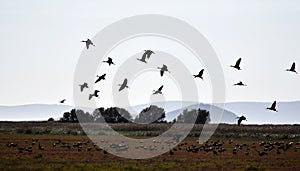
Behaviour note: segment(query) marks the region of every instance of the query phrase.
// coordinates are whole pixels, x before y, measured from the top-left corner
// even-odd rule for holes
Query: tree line
[[[132,117],[132,115],[125,109],[116,107],[104,108],[103,107],[95,109],[91,114],[80,109],[72,109],[71,111],[63,113],[63,116],[59,120],[59,122],[71,122],[75,123],[80,121],[81,122],[97,122],[102,123],[100,122],[115,123],[134,123],[132,122],[139,123],[167,123],[166,118],[166,113],[164,109],[155,105],[151,105],[141,110],[141,111],[136,117]],[[205,110],[198,109],[194,109],[190,110],[186,109],[175,118],[172,122],[186,123],[190,123],[203,124],[210,121],[209,112]],[[52,117],[47,121],[55,121]]]

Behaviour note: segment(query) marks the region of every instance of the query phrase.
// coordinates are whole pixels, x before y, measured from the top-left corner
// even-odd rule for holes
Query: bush
[[[54,120],[52,117],[48,119],[48,122],[53,122]]]

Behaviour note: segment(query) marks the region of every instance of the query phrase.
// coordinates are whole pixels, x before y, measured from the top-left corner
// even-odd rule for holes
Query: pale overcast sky
[[[84,46],[80,41],[93,36],[106,26],[123,18],[143,14],[161,14],[175,17],[185,21],[199,30],[208,40],[216,52],[223,67],[226,84],[226,102],[241,101],[293,101],[300,100],[300,75],[285,72],[285,69],[289,68],[293,62],[300,65],[300,1],[294,0],[253,0],[203,1],[195,0],[185,1],[167,0],[161,1],[155,0],[147,1],[133,0],[121,1],[109,0],[105,1],[93,0],[84,1],[72,0],[25,0],[0,0],[0,76],[1,80],[0,89],[0,105],[14,105],[36,103],[55,103],[64,98],[68,99],[67,104],[72,104],[74,71],[78,60]],[[243,71],[236,71],[228,66],[234,63],[239,57],[243,58],[241,66]],[[246,83],[247,87],[233,87],[232,84],[241,80]],[[110,95],[103,93],[104,98]],[[300,73],[300,67],[296,67]],[[209,97],[205,100],[209,102]]]

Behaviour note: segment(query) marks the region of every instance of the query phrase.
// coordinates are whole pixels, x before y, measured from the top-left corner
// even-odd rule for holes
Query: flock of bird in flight
[[[143,62],[143,63],[147,63],[146,59],[149,59],[152,54],[156,54],[151,50],[145,50],[141,58],[137,58],[137,60]],[[163,64],[162,68],[161,66],[156,68],[160,70],[160,74],[161,78],[163,76],[165,72],[167,72],[171,73],[168,69],[167,65]],[[229,66],[238,70],[242,70],[240,66],[242,59],[243,58],[240,58],[236,61],[235,65],[231,65]],[[119,84],[120,88],[119,87],[119,91],[121,91],[126,88],[130,88],[127,86],[128,82],[127,78],[125,78],[122,84]],[[80,42],[84,42],[86,46],[86,49],[89,49],[90,46],[95,46],[93,42],[89,39]],[[88,99],[90,100],[94,97],[99,97],[100,90],[94,90],[94,93],[89,95]],[[286,71],[295,73],[297,74],[295,61],[289,69],[286,69]],[[203,80],[204,69],[201,69],[198,74],[194,75],[193,74],[194,78],[199,78]],[[276,109],[276,101],[274,101],[271,106],[265,109],[269,110],[277,112],[279,111]],[[158,94],[162,94],[163,85],[161,85],[157,90],[153,90],[153,95]],[[108,63],[109,66],[114,65],[115,65],[112,58],[108,57],[109,58],[105,61],[101,61],[104,63]],[[80,90],[82,93],[85,88],[89,88],[89,86],[85,81],[84,83],[79,85],[80,86]],[[98,78],[96,79],[95,84],[105,79],[106,74],[104,74],[100,76],[97,75]],[[245,116],[240,116],[242,117],[237,117],[238,121],[238,125],[240,125],[243,120],[247,121]],[[233,86],[246,86],[248,85],[244,84],[241,80],[237,83],[233,84]],[[62,100],[58,102],[63,103],[67,100],[66,99],[62,99],[64,100]]]

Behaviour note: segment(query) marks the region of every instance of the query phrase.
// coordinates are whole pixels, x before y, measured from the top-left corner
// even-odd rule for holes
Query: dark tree
[[[70,115],[69,122],[78,122],[77,116],[76,113],[76,109],[72,109],[70,112]]]
[[[94,121],[94,117],[90,114],[87,112],[82,111],[84,110],[78,109],[76,111],[76,120],[82,122],[80,123],[92,122]]]
[[[64,122],[69,122],[70,120],[69,121],[70,117],[70,112],[66,112],[63,114],[63,118],[61,118],[61,121]]]
[[[94,117],[96,122],[103,122],[104,120],[108,123],[127,123],[131,122],[132,118],[132,117],[128,111],[124,109],[116,107],[110,107],[112,108],[103,109],[105,108],[100,108],[96,109],[93,113],[93,117]]]
[[[165,117],[165,111],[164,109],[154,105],[152,105],[142,110],[139,114],[135,119],[135,122],[140,123],[162,123],[167,121],[164,121]]]
[[[186,123],[205,124],[205,123],[210,121],[209,112],[205,110],[197,109],[193,109],[189,111],[190,110],[185,109],[182,114],[181,114],[177,117],[177,121],[179,122]]]

